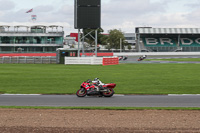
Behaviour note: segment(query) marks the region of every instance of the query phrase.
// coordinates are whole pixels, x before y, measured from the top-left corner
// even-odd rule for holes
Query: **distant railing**
[[[37,41],[39,42],[35,41],[21,41],[17,42],[11,41],[6,42],[0,41],[0,45],[3,44],[63,44],[63,41]]]
[[[168,47],[165,46],[161,47],[144,47],[148,50],[146,51],[153,52],[175,52],[179,51],[186,52],[200,52],[200,47],[190,47],[192,46],[185,47],[187,46],[183,47]]]
[[[49,51],[19,51],[21,52],[17,51],[0,51],[0,55],[2,54],[7,54],[10,53],[8,54],[13,53],[23,53],[21,54],[26,53],[56,53],[56,50],[53,50]],[[7,56],[8,55],[6,55],[6,56]]]
[[[0,57],[0,64],[56,64],[56,57],[52,56],[47,57],[41,56],[35,56],[31,57],[25,56],[18,56],[14,57],[4,56],[2,57]]]
[[[63,31],[53,31],[55,32],[49,31],[41,31],[43,32],[39,31],[40,32],[34,31],[19,31],[12,30],[8,31],[0,31],[0,33],[14,33],[12,34],[21,33],[42,33],[49,34],[47,33],[52,34],[56,34],[54,33],[59,34],[57,33],[62,34],[63,34]]]

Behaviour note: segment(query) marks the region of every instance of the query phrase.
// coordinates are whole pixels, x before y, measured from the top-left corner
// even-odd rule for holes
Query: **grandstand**
[[[136,37],[136,49],[140,52],[176,52],[180,51],[185,52],[199,52],[200,50],[200,28],[161,28],[143,27],[138,27],[135,29]]]
[[[24,25],[17,25],[13,26],[9,25],[0,25],[0,53],[45,53],[49,52],[49,53],[53,52],[55,53],[57,48],[62,48],[63,46],[63,39],[64,33],[63,28],[62,26],[54,25],[44,26],[46,25],[28,25],[30,26]]]

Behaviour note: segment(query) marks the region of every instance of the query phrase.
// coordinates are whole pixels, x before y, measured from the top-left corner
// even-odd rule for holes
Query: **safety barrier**
[[[56,57],[52,56],[47,57],[41,56],[35,56],[31,57],[27,56],[3,56],[4,57],[0,57],[0,64],[56,64]]]
[[[65,63],[66,65],[73,64],[85,64],[94,65],[98,65],[102,64],[102,62],[103,58],[101,57],[65,57]]]
[[[7,56],[11,57],[12,56],[27,56],[25,57],[32,56],[56,56],[56,53],[0,53],[0,57]]]
[[[99,57],[65,57],[65,63],[66,65],[73,64],[81,64],[96,65],[115,65],[119,64],[119,62],[118,57],[111,58],[105,57],[107,58]]]
[[[119,64],[119,60],[118,57],[114,57],[112,58],[103,58],[103,63],[104,67],[106,65],[115,65]]]

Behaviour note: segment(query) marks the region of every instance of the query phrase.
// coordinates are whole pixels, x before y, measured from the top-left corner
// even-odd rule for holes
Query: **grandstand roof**
[[[55,28],[53,27],[57,28],[59,27],[63,28],[63,26],[57,25],[48,25],[50,26],[46,25],[0,25],[0,27],[8,28],[13,27],[19,27],[17,28],[24,27],[40,27],[51,28]]]
[[[15,26],[13,27],[28,27],[30,26],[22,25],[17,25]]]
[[[8,25],[0,25],[0,27],[11,27]]]
[[[145,34],[200,34],[200,28],[159,28],[143,27],[138,27],[136,31],[136,33]]]

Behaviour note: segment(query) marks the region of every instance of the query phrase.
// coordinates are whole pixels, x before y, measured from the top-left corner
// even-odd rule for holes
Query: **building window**
[[[135,40],[135,37],[125,37],[126,40]]]

